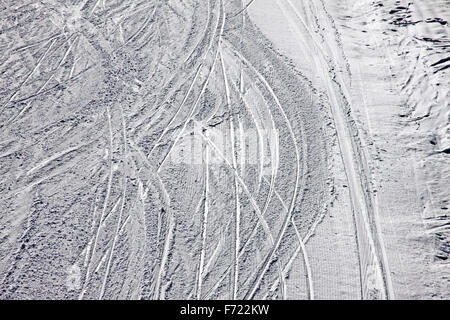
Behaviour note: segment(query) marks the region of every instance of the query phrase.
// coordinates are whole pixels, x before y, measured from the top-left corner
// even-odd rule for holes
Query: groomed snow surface
[[[449,33],[450,3],[440,0],[378,1],[358,0],[223,0],[107,1],[103,0],[1,1],[0,14],[0,299],[450,299],[450,105],[449,86],[450,42]]]

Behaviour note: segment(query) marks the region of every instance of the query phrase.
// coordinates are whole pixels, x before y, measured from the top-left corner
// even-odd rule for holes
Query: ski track
[[[378,211],[378,198],[373,197],[368,149],[353,117],[352,78],[335,21],[323,1],[267,0],[287,26],[299,55],[309,62],[313,79],[308,79],[300,68],[267,39],[250,14],[261,4],[254,0],[202,0],[168,1],[164,3],[87,1],[62,6],[51,0],[37,4],[31,10],[42,10],[42,17],[29,22],[28,12],[15,20],[5,17],[0,67],[6,75],[0,89],[0,141],[2,209],[0,242],[0,275],[2,290],[0,298],[89,299],[300,299],[321,299],[324,290],[340,290],[332,285],[324,289],[322,270],[331,270],[314,250],[320,232],[342,232],[321,229],[324,219],[340,219],[332,207],[335,201],[350,213],[353,225],[347,235],[353,239],[360,294],[362,299],[391,299],[395,297]],[[411,84],[434,76],[429,71],[419,81],[416,76],[427,53],[422,49],[406,73],[400,90],[409,94]],[[415,4],[419,15],[440,14],[420,0]],[[447,69],[447,57],[439,57],[432,65],[436,73]],[[428,234],[443,233],[448,229],[446,223],[429,227]],[[336,192],[336,186],[345,183],[348,193]],[[71,285],[72,270],[76,270],[76,281]],[[425,40],[412,36],[408,39],[417,43]],[[198,151],[189,143],[201,143]],[[183,162],[173,160],[181,154]],[[303,286],[298,293],[291,290]]]
[[[296,159],[296,174],[295,185],[289,209],[287,214],[283,223],[282,229],[279,234],[276,241],[273,246],[270,252],[266,257],[263,264],[262,269],[252,287],[250,291],[247,293],[246,298],[252,298],[255,294],[258,289],[260,283],[265,274],[274,255],[283,237],[290,219],[297,195],[297,190],[299,185],[300,173],[300,164],[299,151],[296,140],[295,135],[292,129],[288,118],[285,113],[283,108],[280,103],[278,98],[271,87],[260,73],[242,56],[238,52],[234,51],[235,54],[246,63],[247,66],[251,68],[256,75],[259,80],[265,85],[267,89],[275,100],[277,106],[283,115],[290,132],[291,138],[294,144],[295,153]]]

